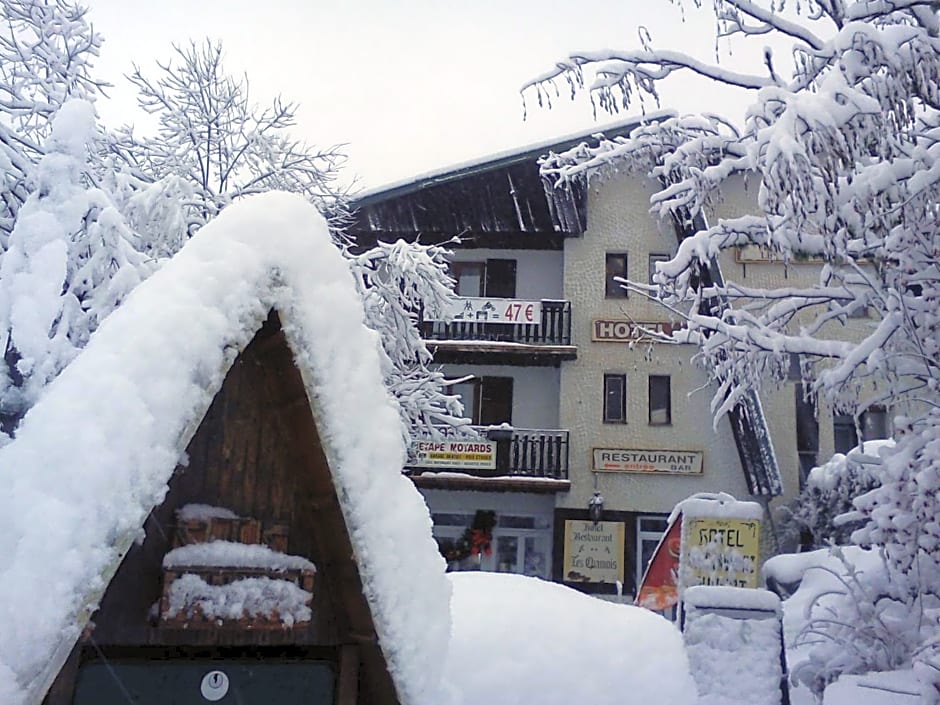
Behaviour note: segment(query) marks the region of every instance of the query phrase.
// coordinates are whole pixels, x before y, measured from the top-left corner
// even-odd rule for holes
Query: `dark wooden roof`
[[[628,133],[641,123],[659,116],[646,116],[563,138],[414,179],[376,191],[368,192],[352,201],[353,219],[348,231],[361,245],[379,239],[422,237],[423,241],[432,242],[457,236],[484,236],[486,246],[546,248],[560,248],[563,236],[581,235],[586,229],[586,189],[583,184],[573,184],[571,189],[552,189],[549,198],[539,173],[538,158],[551,151],[558,152],[575,146],[594,134],[620,135]]]

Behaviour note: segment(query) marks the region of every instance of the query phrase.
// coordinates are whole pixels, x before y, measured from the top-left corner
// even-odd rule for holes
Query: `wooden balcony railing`
[[[571,305],[569,301],[553,300],[541,300],[541,320],[536,324],[514,323],[451,322],[425,321],[420,324],[423,337],[427,340],[479,341],[484,342],[510,342],[537,345],[562,345],[566,346],[571,344]]]
[[[508,476],[540,478],[564,480],[568,478],[569,456],[569,430],[526,429],[494,427],[472,427],[480,436],[475,440],[492,440],[496,446],[495,469],[463,468],[455,465],[451,470],[478,477]],[[423,467],[411,457],[408,463],[409,470],[420,472],[424,470],[447,471],[447,467],[439,465],[433,468]],[[448,430],[443,435],[449,440],[474,440],[474,438]]]

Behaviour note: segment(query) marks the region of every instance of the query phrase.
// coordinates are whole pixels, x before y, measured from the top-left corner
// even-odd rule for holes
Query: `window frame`
[[[668,530],[669,526],[668,520],[669,514],[638,514],[635,518],[635,534],[636,538],[635,553],[635,581],[636,591],[638,591],[647,566],[643,559],[643,551],[644,541],[654,543],[650,559],[655,554],[655,550]],[[643,528],[643,520],[663,522],[664,526],[661,532]]]
[[[611,424],[627,424],[627,415],[626,411],[627,403],[627,383],[626,374],[620,373],[605,373],[603,377],[603,422]],[[619,417],[609,413],[611,409],[609,402],[610,392],[608,384],[614,381],[620,382],[620,400],[618,412]]]
[[[627,252],[605,252],[605,299],[618,299],[629,298],[627,289],[613,279],[615,277],[628,278],[628,270],[629,260]],[[611,263],[622,257],[622,267],[616,267],[616,273],[612,271]]]
[[[650,374],[648,378],[648,425],[653,426],[672,426],[672,420],[671,375],[654,375]],[[666,416],[665,421],[654,421],[653,392],[654,380],[665,380],[666,386]]]

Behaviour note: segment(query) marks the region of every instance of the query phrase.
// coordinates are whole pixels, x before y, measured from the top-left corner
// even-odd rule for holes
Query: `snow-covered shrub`
[[[861,526],[861,519],[842,516],[855,509],[852,501],[876,487],[880,483],[878,449],[893,441],[868,441],[861,447],[852,450],[846,455],[837,452],[827,463],[811,469],[804,488],[784,513],[785,530],[808,539],[811,546],[817,548],[829,545],[846,545],[850,543],[852,533]]]

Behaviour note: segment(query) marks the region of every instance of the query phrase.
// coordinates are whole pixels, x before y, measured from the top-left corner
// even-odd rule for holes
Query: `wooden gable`
[[[221,660],[233,656],[263,659],[268,655],[324,660],[331,664],[336,675],[336,704],[391,705],[398,701],[378,640],[343,516],[307,394],[275,311],[237,359],[187,447],[188,462],[176,468],[164,501],[151,513],[145,525],[146,539],[130,550],[109,586],[93,619],[94,628],[83,636],[47,697],[48,705],[72,705],[77,674],[83,663],[107,658],[184,659],[199,655]],[[152,607],[160,601],[163,557],[171,548],[177,509],[193,503],[227,507],[239,515],[258,519],[262,526],[286,526],[289,553],[312,560],[317,566],[311,622],[291,628],[267,629],[234,628],[185,629],[159,621]]]

